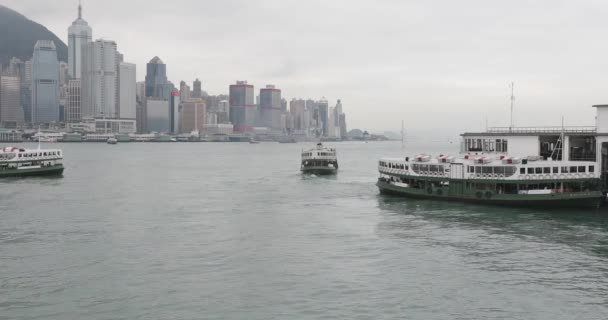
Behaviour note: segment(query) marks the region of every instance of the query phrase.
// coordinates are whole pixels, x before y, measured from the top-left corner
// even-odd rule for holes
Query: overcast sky
[[[508,125],[510,82],[515,81],[515,123],[520,126],[559,125],[564,115],[567,125],[594,125],[594,111],[590,105],[608,102],[608,1],[543,0],[529,1],[452,0],[436,1],[379,0],[369,1],[347,0],[172,0],[83,0],[84,16],[93,29],[93,38],[115,40],[126,61],[138,64],[138,82],[144,79],[145,63],[157,55],[167,64],[168,76],[175,84],[200,78],[206,91],[212,94],[227,93],[229,84],[237,80],[247,80],[258,88],[270,83],[282,89],[284,98],[327,98],[333,104],[338,99],[342,99],[349,127],[379,130],[400,128],[402,118],[409,130],[428,128],[458,132],[485,128],[485,116],[490,126]],[[0,0],[5,5],[48,27],[67,43],[67,29],[76,16],[77,0]]]

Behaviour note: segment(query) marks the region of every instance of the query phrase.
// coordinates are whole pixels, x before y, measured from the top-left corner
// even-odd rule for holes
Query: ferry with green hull
[[[58,176],[62,175],[64,168],[62,162],[62,151],[58,149],[28,149],[13,147],[0,148],[0,178],[11,177],[49,176]]]
[[[301,172],[305,174],[328,175],[336,174],[338,170],[337,152],[335,148],[324,147],[322,143],[318,143],[315,148],[307,150],[303,150],[301,156]]]
[[[419,154],[413,157],[393,158],[381,158],[378,163],[379,176],[377,186],[381,193],[412,198],[461,201],[499,205],[518,206],[597,208],[605,202],[608,191],[608,105],[596,105],[596,125],[583,127],[491,127],[485,132],[468,132],[463,134],[459,153],[455,156]]]
[[[591,162],[565,164],[554,161],[522,161],[516,164],[506,162],[500,159],[487,162],[478,158],[462,158],[444,162],[440,159],[424,161],[424,157],[419,156],[411,160],[407,159],[382,159],[379,163],[380,176],[377,183],[380,193],[414,198],[455,200],[470,202],[512,206],[569,207],[582,207],[597,208],[601,203],[603,196],[601,189],[601,181],[595,173],[595,163]]]

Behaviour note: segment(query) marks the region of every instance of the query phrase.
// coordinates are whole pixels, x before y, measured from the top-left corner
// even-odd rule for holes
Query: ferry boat
[[[6,147],[0,149],[0,177],[44,176],[61,175],[64,169],[62,162],[62,151],[59,149],[26,149],[14,147]]]
[[[301,156],[301,172],[307,174],[328,175],[337,173],[338,167],[337,153],[335,148],[324,147],[322,143],[318,143],[315,148],[307,150],[303,150]]]
[[[416,198],[455,200],[501,205],[555,207],[588,207],[597,208],[605,199],[608,188],[608,105],[596,105],[596,127],[544,127],[528,128],[506,127],[489,128],[486,132],[471,132],[463,133],[460,153],[454,156],[443,154],[435,156],[421,154],[411,157],[380,159],[378,165],[380,175],[377,185],[381,193]]]

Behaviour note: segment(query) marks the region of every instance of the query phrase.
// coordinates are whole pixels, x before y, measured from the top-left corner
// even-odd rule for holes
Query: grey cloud
[[[593,124],[592,104],[608,102],[608,61],[605,57],[608,45],[603,39],[608,28],[608,4],[603,1],[558,1],[554,0],[497,2],[479,0],[445,1],[362,1],[224,0],[220,1],[178,0],[168,2],[156,0],[83,0],[85,18],[93,28],[94,36],[115,40],[128,61],[138,63],[138,79],[143,79],[146,61],[158,54],[167,64],[169,76],[174,83],[200,78],[210,93],[226,93],[228,84],[238,79],[247,79],[258,87],[272,82],[282,89],[286,97],[326,97],[332,101],[342,98],[350,126],[375,129],[398,128],[402,118],[410,128],[455,128],[459,130],[484,127],[483,118],[487,116],[490,124],[507,125],[509,82],[516,81],[516,123],[522,125],[557,125],[564,114],[570,124]],[[67,38],[67,28],[76,15],[77,0],[0,0],[4,4],[43,24],[63,38]]]

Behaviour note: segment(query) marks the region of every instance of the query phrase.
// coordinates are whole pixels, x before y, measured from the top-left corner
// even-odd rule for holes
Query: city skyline
[[[177,1],[170,6],[139,5],[135,2],[111,0],[104,2],[83,1],[85,18],[94,29],[94,38],[110,39],[120,43],[121,49],[137,66],[137,80],[143,79],[145,62],[158,55],[169,66],[168,77],[174,84],[184,79],[188,84],[198,77],[209,94],[225,94],[227,84],[243,78],[260,88],[269,82],[280,86],[284,96],[319,99],[323,95],[344,101],[348,105],[350,128],[360,127],[372,130],[398,129],[402,118],[408,127],[426,128],[434,126],[444,129],[458,119],[457,131],[469,127],[482,128],[488,125],[508,125],[510,82],[516,82],[515,124],[523,126],[532,124],[559,125],[563,115],[569,125],[587,125],[593,111],[589,106],[607,101],[603,72],[608,69],[608,62],[599,55],[605,45],[599,41],[605,23],[597,18],[608,11],[608,6],[585,2],[572,4],[543,1],[533,4],[487,4],[481,1],[467,1],[458,5],[447,2],[432,4],[417,4],[388,1],[347,3],[298,3],[273,1],[261,3],[240,1],[214,2]],[[66,21],[73,21],[78,1],[66,0],[49,3],[27,0],[5,0],[4,4],[43,24],[66,41]],[[259,17],[273,15],[278,18],[261,26],[249,23]],[[239,51],[231,47],[235,41],[240,44]],[[583,50],[589,59],[578,59]],[[150,23],[162,17],[163,24]]]

